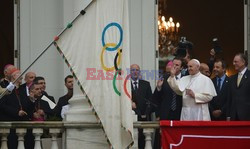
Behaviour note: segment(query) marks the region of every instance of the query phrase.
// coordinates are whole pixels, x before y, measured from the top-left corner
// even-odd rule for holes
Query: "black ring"
[[[117,52],[117,53],[114,60],[114,66],[116,71],[118,71],[119,67],[118,69],[117,61],[119,54],[119,52]],[[120,49],[120,53],[122,53],[122,49]],[[121,72],[119,72],[119,75],[121,75]]]

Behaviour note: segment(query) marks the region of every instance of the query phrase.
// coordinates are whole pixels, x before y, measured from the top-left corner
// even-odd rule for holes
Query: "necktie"
[[[217,86],[219,92],[221,88],[221,78],[219,78],[218,81]]]
[[[176,105],[177,107],[176,102],[176,96],[177,96],[175,92],[174,91],[172,92],[173,94],[171,106],[171,110],[174,111],[176,110]],[[178,77],[176,75],[176,80],[178,80]]]
[[[240,73],[238,73],[237,86],[238,88],[239,86],[242,78],[242,74]]]
[[[136,80],[133,84],[134,84],[134,90],[136,91],[138,89]]]
[[[176,110],[176,94],[173,90],[173,94],[171,106],[171,110],[174,111]]]

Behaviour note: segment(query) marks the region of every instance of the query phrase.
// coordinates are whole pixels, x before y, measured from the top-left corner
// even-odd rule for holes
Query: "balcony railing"
[[[25,149],[24,144],[24,137],[27,131],[27,129],[32,129],[32,133],[35,139],[35,145],[34,149],[49,149],[47,148],[54,149],[64,149],[65,147],[65,142],[68,140],[65,140],[65,135],[61,135],[68,129],[97,129],[101,128],[101,125],[97,123],[75,122],[62,122],[58,121],[48,122],[20,122],[14,121],[16,122],[0,122],[0,127],[1,145],[1,149],[7,149],[7,138],[9,134],[11,129],[15,129],[16,130],[16,134],[18,138],[18,149]],[[152,135],[154,131],[154,129],[159,128],[159,123],[157,122],[135,122],[134,125],[135,130],[137,130],[137,128],[143,128],[144,130],[146,145],[145,144],[145,149],[152,149]],[[44,134],[44,130],[49,130],[49,134],[47,134],[48,138],[42,138],[40,137]],[[43,143],[45,142],[42,140],[46,140],[47,143]],[[63,136],[59,138],[58,137],[58,136]]]

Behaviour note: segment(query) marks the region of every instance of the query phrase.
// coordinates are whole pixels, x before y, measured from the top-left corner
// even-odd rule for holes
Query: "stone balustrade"
[[[101,125],[97,123],[79,122],[62,122],[55,121],[51,122],[0,122],[0,127],[1,145],[1,149],[7,149],[7,137],[10,132],[10,129],[14,129],[16,130],[16,134],[18,138],[18,149],[25,149],[24,146],[24,137],[28,129],[32,129],[32,133],[35,139],[35,145],[34,149],[59,149],[64,148],[66,142],[65,138],[60,139],[58,140],[58,136],[63,136],[62,133],[63,133],[68,129],[87,129],[85,128],[92,129],[100,129]],[[138,130],[135,128],[143,128],[144,130],[146,144],[145,149],[152,149],[152,135],[154,131],[154,129],[159,128],[159,123],[157,122],[135,122],[134,125],[135,130]],[[50,139],[49,147],[44,145],[42,141],[42,140],[47,138],[42,138],[40,137],[44,134],[44,130],[49,130],[48,132],[50,137],[46,139]],[[65,140],[63,141],[59,141],[60,140]]]

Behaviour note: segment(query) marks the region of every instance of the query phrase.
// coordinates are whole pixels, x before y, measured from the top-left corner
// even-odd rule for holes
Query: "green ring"
[[[118,72],[119,71],[117,71],[113,79],[113,88],[115,92],[118,96],[121,96],[120,90],[119,92],[116,86],[116,79]],[[121,70],[120,68],[119,70]]]

